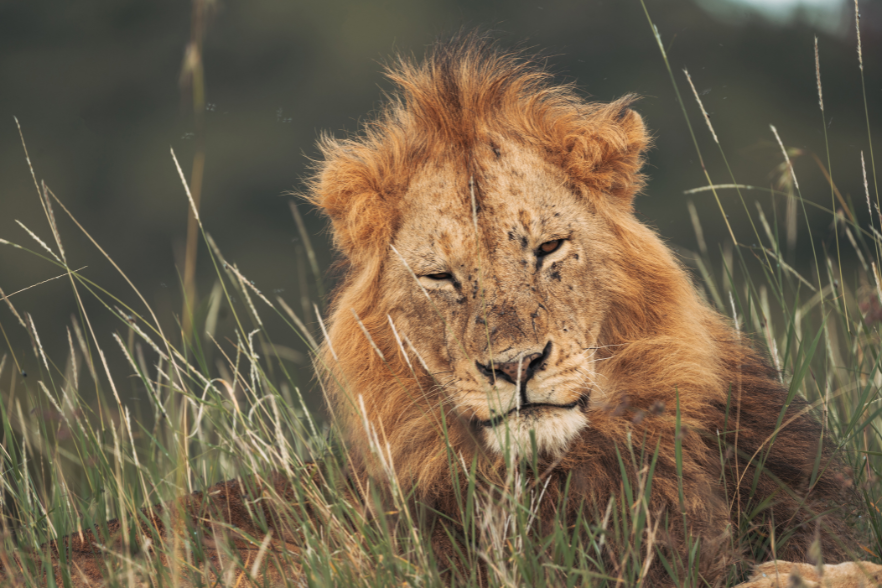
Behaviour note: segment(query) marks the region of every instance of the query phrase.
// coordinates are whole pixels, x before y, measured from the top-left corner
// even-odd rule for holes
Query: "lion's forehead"
[[[524,148],[503,147],[498,158],[484,158],[471,164],[477,170],[470,173],[467,161],[432,162],[415,175],[403,200],[404,209],[398,237],[409,245],[418,258],[425,258],[431,251],[442,256],[474,258],[480,248],[498,253],[513,252],[519,247],[536,246],[531,241],[566,237],[585,212],[585,206],[567,186],[565,173]]]

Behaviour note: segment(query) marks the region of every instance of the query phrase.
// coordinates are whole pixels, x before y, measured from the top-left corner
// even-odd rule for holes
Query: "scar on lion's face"
[[[584,197],[571,191],[564,173],[535,150],[514,141],[500,141],[491,149],[479,150],[469,166],[451,158],[443,164],[428,164],[415,175],[406,196],[405,220],[394,240],[395,253],[390,253],[384,278],[389,296],[402,295],[400,284],[410,283],[392,318],[423,344],[418,347],[429,368],[446,387],[459,414],[471,422],[491,448],[498,449],[510,442],[526,451],[533,430],[539,451],[562,452],[579,431],[590,424],[584,406],[603,399],[603,386],[596,372],[597,338],[606,300],[603,269],[590,260],[613,245],[609,231]]]

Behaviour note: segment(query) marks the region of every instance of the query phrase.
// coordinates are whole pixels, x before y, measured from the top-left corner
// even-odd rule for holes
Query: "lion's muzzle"
[[[534,353],[520,357],[516,360],[503,363],[490,361],[489,366],[476,361],[476,368],[489,379],[491,385],[495,385],[497,380],[501,379],[520,387],[522,396],[524,392],[524,386],[533,376],[536,372],[545,369],[552,345],[549,340],[541,353]]]

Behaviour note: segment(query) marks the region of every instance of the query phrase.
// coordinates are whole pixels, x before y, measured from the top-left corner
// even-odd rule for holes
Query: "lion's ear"
[[[388,154],[366,141],[336,140],[325,136],[319,144],[324,157],[318,164],[309,186],[310,192],[308,199],[331,219],[334,244],[347,258],[351,263],[357,266],[383,257],[394,232],[399,212],[393,201],[397,195],[396,186],[390,185],[396,176],[391,169],[394,165]]]
[[[565,141],[564,167],[568,174],[581,182],[592,192],[609,195],[630,208],[634,196],[645,185],[645,177],[640,171],[644,163],[644,151],[652,144],[641,116],[629,107],[635,98],[629,95],[593,110],[579,120],[579,124],[573,125]]]

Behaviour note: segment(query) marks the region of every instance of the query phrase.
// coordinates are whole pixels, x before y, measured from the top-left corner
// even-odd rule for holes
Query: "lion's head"
[[[348,140],[323,139],[323,156],[311,183],[311,199],[330,217],[336,246],[348,262],[331,309],[323,364],[332,413],[348,438],[348,451],[357,479],[384,482],[391,473],[419,500],[455,520],[460,516],[453,485],[467,483],[458,464],[476,464],[483,484],[503,483],[511,457],[531,456],[550,485],[544,501],[552,513],[567,492],[568,517],[577,521],[582,505],[603,510],[619,495],[623,476],[634,477],[643,465],[626,448],[641,442],[657,455],[649,507],[656,519],[670,521],[671,549],[685,556],[687,532],[703,538],[702,573],[718,578],[729,556],[726,530],[740,525],[732,505],[755,505],[767,524],[790,536],[786,557],[800,560],[816,538],[815,513],[855,501],[829,474],[818,478],[818,456],[836,461],[805,401],[789,394],[776,371],[729,322],[701,298],[686,271],[655,232],[637,220],[631,204],[645,181],[640,171],[649,139],[640,116],[630,109],[631,96],[606,104],[585,101],[571,85],[558,85],[536,60],[501,52],[474,36],[438,45],[422,63],[400,59],[387,73],[399,89],[362,133]],[[846,557],[838,538],[851,536],[845,520],[830,515],[820,535],[826,559]],[[656,565],[654,583],[664,584],[665,567]]]
[[[606,105],[585,101],[572,86],[553,83],[551,76],[531,60],[497,51],[474,38],[439,46],[422,64],[400,59],[387,73],[400,90],[360,135],[347,140],[323,139],[323,158],[313,179],[311,199],[330,217],[336,244],[349,266],[332,308],[329,347],[324,360],[330,370],[333,411],[341,418],[357,452],[366,453],[365,427],[377,427],[390,443],[398,472],[425,481],[443,468],[447,458],[438,448],[443,435],[460,451],[499,455],[507,445],[524,454],[535,446],[542,455],[560,458],[591,422],[593,410],[635,400],[628,377],[647,388],[643,404],[651,404],[651,395],[689,389],[693,379],[708,382],[709,324],[716,325],[699,302],[685,273],[653,232],[634,219],[631,202],[645,181],[640,171],[649,139],[640,116],[630,109],[631,96]],[[690,356],[676,367],[678,381],[659,390],[653,378],[671,379],[660,370],[634,374],[635,361],[664,363],[664,354]]]

